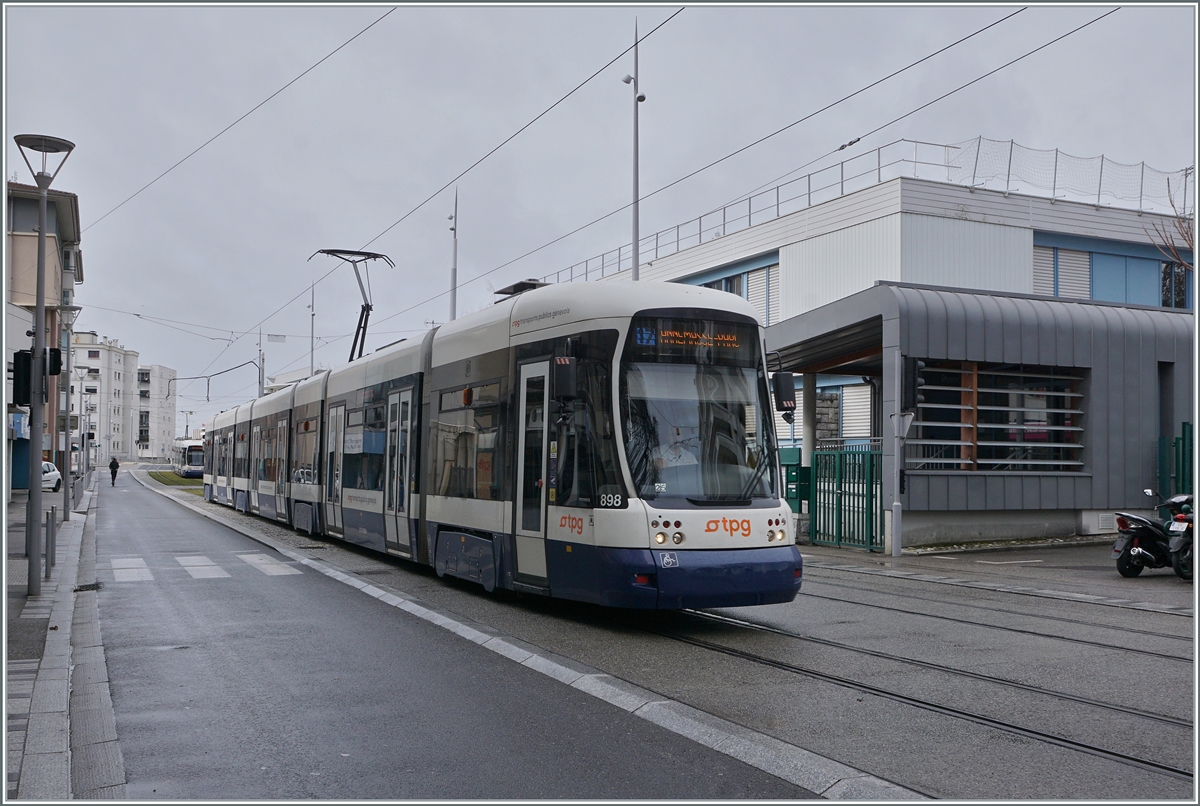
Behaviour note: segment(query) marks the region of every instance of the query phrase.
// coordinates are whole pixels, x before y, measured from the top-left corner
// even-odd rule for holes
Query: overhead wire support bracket
[[[309,261],[318,254],[326,254],[348,262],[353,266],[363,300],[359,318],[349,356],[349,360],[353,361],[357,357],[361,357],[365,348],[365,341],[370,313],[373,308],[368,290],[370,277],[365,287],[359,269],[359,264],[372,260],[381,259],[387,262],[390,267],[395,268],[395,264],[388,256],[381,253],[342,249],[321,249],[310,256]]]

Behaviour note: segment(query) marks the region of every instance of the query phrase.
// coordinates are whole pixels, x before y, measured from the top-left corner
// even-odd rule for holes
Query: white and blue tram
[[[204,473],[205,464],[204,453],[204,442],[199,439],[176,438],[173,443],[171,459],[172,469],[177,475],[186,478],[200,478]]]
[[[429,332],[418,342],[398,343],[216,416],[206,431],[205,497],[244,511],[432,566],[438,572],[500,588],[630,608],[720,607],[789,602],[798,594],[803,567],[782,490],[761,329],[750,304],[723,292],[676,283],[554,285],[525,291]],[[793,408],[790,377],[780,372],[776,405]]]

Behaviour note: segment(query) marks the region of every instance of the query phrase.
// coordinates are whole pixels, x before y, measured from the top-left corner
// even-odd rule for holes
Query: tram
[[[724,292],[675,283],[532,286],[429,332],[418,341],[397,343],[215,416],[205,431],[204,497],[314,535],[323,535],[434,567],[437,574],[473,580],[489,591],[498,588],[627,608],[683,608],[757,605],[792,601],[801,586],[802,564],[780,478],[770,390],[781,411],[796,407],[790,374],[779,372],[769,384],[761,328],[751,304]]]
[[[187,478],[199,478],[203,475],[205,463],[204,458],[204,442],[198,439],[176,438],[172,450],[172,469],[177,475]]]

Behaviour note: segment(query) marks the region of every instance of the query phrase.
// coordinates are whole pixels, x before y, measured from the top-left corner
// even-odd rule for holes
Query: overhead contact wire
[[[215,135],[188,154],[147,184],[82,230],[83,233],[94,226],[146,190],[182,164],[288,88],[331,57],[354,41],[395,11],[394,7],[315,63]]]

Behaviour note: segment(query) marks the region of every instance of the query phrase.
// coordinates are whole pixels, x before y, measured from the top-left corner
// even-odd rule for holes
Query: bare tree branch
[[[1192,214],[1185,210],[1181,212],[1177,207],[1170,186],[1170,177],[1167,181],[1168,196],[1174,217],[1169,222],[1157,221],[1152,223],[1153,234],[1143,228],[1147,235],[1163,255],[1170,261],[1181,265],[1188,271],[1194,272],[1194,222]],[[1186,247],[1186,251],[1192,255],[1192,261],[1185,260],[1179,246],[1180,242]],[[1185,191],[1186,189],[1187,175],[1190,171],[1184,174]]]

